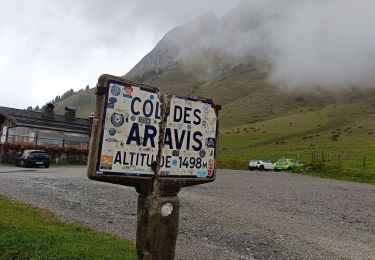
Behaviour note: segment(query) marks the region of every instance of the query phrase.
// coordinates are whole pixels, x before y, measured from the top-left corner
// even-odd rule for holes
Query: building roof
[[[11,121],[14,125],[44,129],[62,131],[72,132],[77,133],[90,134],[91,130],[91,121],[88,119],[80,118],[76,118],[73,120],[69,120],[64,117],[60,115],[56,115],[52,118],[48,119],[42,117],[42,112],[31,111],[0,106],[0,115],[6,118]]]

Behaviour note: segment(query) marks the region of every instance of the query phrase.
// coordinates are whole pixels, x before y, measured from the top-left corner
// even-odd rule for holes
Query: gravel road
[[[339,259],[375,259],[375,186],[330,180],[285,173],[234,171],[220,170],[214,183],[187,188],[183,189],[179,195],[181,204],[179,235],[177,243],[177,259]],[[85,168],[51,168],[32,171],[0,171],[0,194],[4,195],[42,207],[50,209],[63,219],[85,223],[97,230],[109,232],[126,238],[134,242],[136,231],[136,210],[137,194],[133,188],[91,181],[86,178]]]

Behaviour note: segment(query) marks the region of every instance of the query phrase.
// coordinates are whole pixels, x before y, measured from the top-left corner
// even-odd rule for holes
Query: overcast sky
[[[210,10],[214,11],[218,18],[222,17],[226,12],[237,4],[237,0],[194,0],[186,1],[164,0],[82,0],[78,1],[68,0],[0,0],[0,106],[6,106],[19,108],[40,105],[72,88],[78,90],[88,85],[95,86],[98,77],[103,73],[107,73],[120,76],[125,74],[145,55],[149,52],[164,35],[168,31],[177,26],[181,25]]]

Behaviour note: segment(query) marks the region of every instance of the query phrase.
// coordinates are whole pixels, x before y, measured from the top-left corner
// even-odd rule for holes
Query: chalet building
[[[88,148],[90,140],[91,124],[91,119],[76,118],[75,113],[75,109],[71,108],[65,108],[65,115],[54,115],[54,104],[48,104],[42,108],[42,112],[31,111],[5,107],[0,107],[0,144],[9,143],[32,144],[62,147]]]

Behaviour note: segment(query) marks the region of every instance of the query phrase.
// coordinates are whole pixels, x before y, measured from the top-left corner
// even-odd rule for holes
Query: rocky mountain
[[[189,54],[194,53],[194,48],[200,48],[201,43],[204,41],[204,36],[210,34],[211,30],[216,30],[218,20],[213,12],[209,12],[182,26],[177,27],[166,34],[159,42],[152,51],[145,56],[127,75],[129,77],[136,77],[145,72],[153,70],[157,71],[167,69],[173,66],[179,60],[183,57],[187,57]]]
[[[273,65],[269,58],[270,48],[267,40],[267,28],[270,19],[278,19],[277,15],[272,15],[272,12],[265,13],[249,7],[246,1],[241,1],[237,7],[230,11],[219,20],[213,12],[209,12],[184,25],[177,27],[166,34],[153,49],[123,77],[149,83],[160,87],[162,92],[175,93],[181,95],[210,97],[224,106],[221,112],[221,126],[226,127],[253,123],[309,111],[319,111],[333,104],[341,105],[349,100],[369,103],[373,102],[373,91],[350,86],[346,86],[340,90],[331,90],[327,88],[314,87],[302,88],[283,88],[268,79]],[[57,104],[57,108],[68,105],[70,101],[75,103],[80,102],[80,109],[77,114],[84,117],[94,106],[93,91],[87,93],[91,98],[82,103],[82,97],[71,97],[62,104]],[[81,92],[81,96],[87,92]]]

